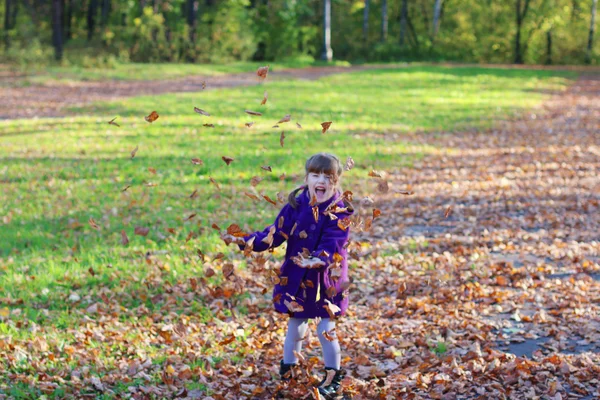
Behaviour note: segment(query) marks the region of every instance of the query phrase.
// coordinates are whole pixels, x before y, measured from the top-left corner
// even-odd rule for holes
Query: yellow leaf
[[[4,308],[0,308],[0,317],[7,318],[9,316],[10,312],[10,310],[6,307],[2,307]]]
[[[166,373],[170,374],[174,374],[175,372],[175,371],[172,365],[168,365],[165,370],[166,372]]]

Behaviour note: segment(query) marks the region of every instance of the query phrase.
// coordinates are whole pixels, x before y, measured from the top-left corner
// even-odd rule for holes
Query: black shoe
[[[318,390],[320,395],[326,400],[341,399],[343,395],[342,390],[341,382],[345,375],[345,370],[341,369],[337,370],[333,368],[325,367],[325,377],[319,385]],[[328,371],[335,371],[335,374],[329,383],[330,384],[325,385],[327,382],[327,375]]]
[[[298,365],[294,363],[289,364],[285,364],[282,359],[280,362],[280,369],[279,373],[280,373],[281,380],[288,383],[291,379],[296,378],[296,374],[295,367]],[[285,387],[281,387],[279,384],[280,388],[276,390],[274,397],[276,399],[286,399],[285,391]]]

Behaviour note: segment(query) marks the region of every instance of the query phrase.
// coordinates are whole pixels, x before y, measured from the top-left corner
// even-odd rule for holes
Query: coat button
[[[315,224],[311,224],[310,229],[311,230],[315,230],[316,229],[316,225]]]

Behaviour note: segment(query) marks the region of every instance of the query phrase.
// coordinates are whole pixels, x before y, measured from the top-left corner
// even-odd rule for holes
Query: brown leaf
[[[115,122],[113,121],[115,121],[117,117],[114,118],[108,122],[108,124],[113,125],[119,127],[121,126]]]
[[[144,236],[144,237],[148,235],[149,231],[149,228],[145,227],[141,227],[137,226],[136,228],[135,226],[134,233],[137,235]]]
[[[211,177],[209,177],[210,182],[214,184],[216,186],[217,190],[220,190],[220,185]]]
[[[262,113],[260,112],[258,112],[250,110],[244,110],[245,112],[246,113],[253,116],[262,116]]]
[[[259,200],[258,196],[257,196],[253,194],[248,192],[244,192],[245,195],[250,198],[256,201],[258,201]]]
[[[267,195],[262,195],[263,198],[268,202],[276,206],[278,204],[273,200]]]
[[[255,187],[265,178],[262,178],[258,176],[255,176],[251,178],[250,184],[254,187]]]
[[[207,267],[205,271],[205,277],[208,278],[209,278],[215,275],[216,274],[214,270],[212,268],[208,267]]]
[[[373,220],[381,215],[381,211],[379,209],[375,208],[373,210],[373,215],[372,213],[373,217],[372,216]]]
[[[292,312],[300,312],[304,311],[304,309],[300,304],[295,301],[292,301],[284,300],[284,305]]]
[[[267,65],[268,66],[259,67],[257,70],[257,75],[258,77],[263,79],[264,80],[267,76],[269,70],[269,66]]]
[[[265,105],[267,101],[267,97],[268,97],[267,91],[265,91],[263,97],[263,98],[260,104],[263,105]]]
[[[201,84],[202,89],[206,89],[206,81],[202,81]]]
[[[270,247],[272,245],[274,233],[276,232],[276,230],[275,226],[272,225],[269,229],[269,231],[266,237],[262,239],[262,242],[267,244]]]
[[[192,158],[191,160],[192,164],[197,165],[202,165],[204,164],[202,160],[198,158]]]
[[[89,267],[88,272],[93,276],[97,275],[96,274],[93,268],[91,267]]]
[[[282,131],[280,137],[280,146],[283,147],[284,147],[284,143],[285,135],[284,131]]]
[[[341,309],[336,305],[332,303],[327,299],[324,299],[325,303],[328,303],[322,306],[325,308],[331,319],[335,319],[335,315],[337,312],[341,312]]]
[[[204,263],[205,257],[205,256],[203,252],[199,249],[197,249],[196,252],[202,263],[203,261]]]
[[[296,126],[300,129],[302,129],[302,127],[300,123],[296,122]]]
[[[99,226],[92,217],[90,217],[88,223],[89,221],[89,225],[93,228],[97,230],[101,229],[100,228]]]
[[[452,210],[452,206],[450,206],[452,205],[448,206],[446,210],[445,209],[444,218],[449,218],[447,217],[451,214]]]
[[[248,234],[243,231],[239,225],[235,224],[231,224],[227,229],[227,233],[235,237],[244,237],[248,235]]]
[[[378,187],[377,187],[379,192],[384,194],[388,192],[389,190],[389,186],[387,181],[383,180],[378,183]]]
[[[343,219],[338,219],[338,221],[337,223],[338,227],[344,231],[346,231],[349,226],[350,226],[351,222],[349,218],[345,218]]]
[[[231,276],[233,275],[234,269],[234,265],[230,263],[227,263],[223,265],[222,270],[224,278],[227,279]]]
[[[293,235],[294,232],[297,227],[298,223],[296,222],[295,222],[290,232],[290,235]]]
[[[351,170],[354,167],[355,163],[352,157],[347,157],[347,158],[344,169],[347,171]]]
[[[207,112],[203,110],[196,107],[194,107],[194,111],[199,114],[206,116],[210,116],[211,115]]]
[[[222,160],[227,164],[225,165],[230,165],[233,160],[234,162],[234,158],[233,158],[226,156],[222,156]]]
[[[368,175],[369,176],[371,177],[382,178],[382,172],[374,170],[371,170]]]
[[[319,216],[319,210],[318,206],[313,206],[315,207],[312,207],[313,216],[316,223],[318,222]]]
[[[155,121],[155,120],[159,118],[159,116],[157,112],[156,111],[152,111],[148,116],[144,117],[147,122],[151,123]]]
[[[271,167],[267,165],[268,166],[261,166],[261,169],[271,172],[272,172],[272,168]]]
[[[299,237],[302,239],[306,239],[308,236],[306,232],[307,231],[302,231],[299,233]]]
[[[135,156],[138,150],[138,146],[136,146],[134,150],[131,151],[131,158],[133,159]]]
[[[121,192],[124,192],[128,190],[129,187],[130,189],[131,185],[127,185],[124,189],[121,190]]]
[[[279,285],[282,286],[286,286],[288,283],[288,277],[281,277],[280,280]]]
[[[152,173],[152,174],[156,174],[157,173],[156,169],[152,167],[148,167],[148,171]]]
[[[221,230],[219,226],[215,223],[214,223],[210,226],[214,229],[218,231],[220,231]]]
[[[197,197],[198,197],[198,190],[196,190],[198,189],[194,190],[192,194],[188,197],[192,199],[193,199]]]
[[[330,127],[332,123],[333,122],[323,122],[322,124],[321,122],[322,130],[322,134],[324,134]]]
[[[193,213],[187,217],[184,221],[188,221],[195,217],[197,214],[195,213]]]
[[[245,126],[248,128],[251,128],[253,126],[254,122],[248,122],[246,124],[245,122]]]
[[[206,123],[202,125],[205,127],[207,127],[214,128],[215,126],[215,125],[210,123]]]
[[[285,123],[290,121],[291,120],[291,116],[292,115],[288,114],[286,115],[281,119],[276,123],[278,124]]]

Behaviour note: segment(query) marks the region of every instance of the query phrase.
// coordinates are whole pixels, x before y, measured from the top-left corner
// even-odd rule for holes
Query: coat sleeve
[[[294,209],[292,208],[290,204],[286,204],[280,211],[275,220],[274,223],[268,226],[263,231],[258,231],[244,237],[242,238],[246,243],[253,237],[255,238],[253,244],[253,251],[260,252],[267,250],[270,248],[275,248],[279,246],[288,238],[290,230],[291,230],[293,214]],[[267,238],[272,227],[275,227],[275,232],[273,235],[273,240],[271,244],[262,240]],[[240,250],[244,250],[246,244],[240,244],[239,246]],[[280,229],[280,219],[283,218],[283,224]]]
[[[330,220],[329,217],[323,228],[322,236],[317,246],[316,250],[312,252],[311,256],[320,258],[325,264],[326,266],[319,268],[325,270],[333,261],[333,257],[336,252],[340,254],[343,252],[343,248],[348,241],[350,228],[342,229],[338,224],[338,220],[346,218],[348,215],[344,213],[337,214],[335,215],[339,218],[335,220]]]

